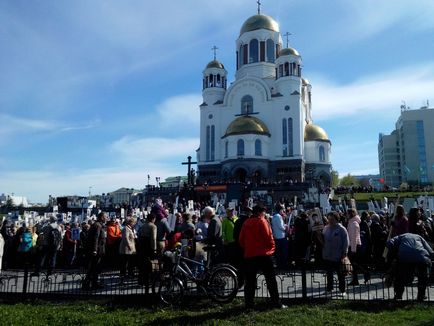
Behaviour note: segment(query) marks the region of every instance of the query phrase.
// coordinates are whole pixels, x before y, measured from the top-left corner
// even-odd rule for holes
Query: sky
[[[0,193],[25,196],[33,203],[46,203],[49,196],[101,194],[123,187],[142,189],[149,180],[155,185],[155,179],[186,174],[186,167],[180,164],[190,155],[194,158],[199,144],[199,106],[202,102],[202,71],[213,57],[212,46],[218,46],[217,56],[228,71],[228,82],[234,81],[235,67],[235,42],[244,21],[257,12],[256,0],[111,1],[93,0],[1,0],[0,9]],[[326,130],[332,142],[332,165],[341,175],[378,173],[377,141],[379,132],[388,134],[393,130],[403,102],[415,109],[434,101],[434,2],[430,0],[328,0],[262,0],[261,12],[274,18],[279,24],[281,33],[290,32],[290,46],[298,50],[303,60],[303,76],[312,83],[313,121]]]

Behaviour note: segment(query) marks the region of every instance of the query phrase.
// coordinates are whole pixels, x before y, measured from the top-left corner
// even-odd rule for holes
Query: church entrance
[[[234,174],[236,181],[238,181],[244,183],[246,180],[247,172],[246,170],[242,168],[238,168],[235,172]]]

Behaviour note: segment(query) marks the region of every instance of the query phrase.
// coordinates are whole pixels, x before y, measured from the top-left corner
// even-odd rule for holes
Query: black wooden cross
[[[188,155],[187,162],[182,162],[182,165],[187,165],[188,167],[188,175],[187,173],[188,179],[188,185],[191,185],[192,183],[192,172],[191,165],[193,164],[197,164],[197,162],[193,162],[191,161],[192,157]]]

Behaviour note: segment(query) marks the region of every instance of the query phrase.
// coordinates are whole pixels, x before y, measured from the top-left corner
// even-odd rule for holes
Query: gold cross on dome
[[[282,36],[285,36],[286,38],[286,48],[290,47],[289,46],[289,36],[292,35],[291,33],[287,32]]]
[[[260,14],[261,4],[260,0],[257,0],[258,10],[257,8],[258,14],[259,15]]]
[[[214,59],[215,61],[216,59],[216,53],[218,49],[219,48],[214,45],[211,49],[212,51],[213,49]]]

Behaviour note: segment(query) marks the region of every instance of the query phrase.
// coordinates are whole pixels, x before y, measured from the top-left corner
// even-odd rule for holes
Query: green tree
[[[332,170],[331,173],[331,186],[334,187],[335,187],[339,185],[339,175],[338,171],[334,170]]]
[[[340,185],[345,186],[359,186],[359,181],[353,176],[349,173],[348,174],[340,179]]]

